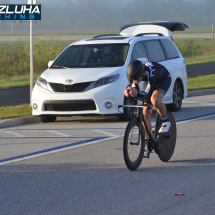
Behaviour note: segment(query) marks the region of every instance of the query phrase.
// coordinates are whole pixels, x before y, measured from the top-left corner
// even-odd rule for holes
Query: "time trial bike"
[[[161,161],[165,162],[169,161],[173,154],[175,148],[176,142],[177,133],[175,120],[173,115],[169,112],[167,112],[167,116],[171,124],[168,132],[164,133],[160,133],[158,132],[161,126],[162,122],[158,113],[157,112],[156,119],[156,124],[154,129],[150,130],[144,115],[142,109],[148,105],[119,105],[118,108],[124,107],[137,108],[137,115],[132,118],[131,119],[128,124],[125,131],[123,145],[123,152],[125,163],[129,170],[133,171],[137,169],[140,165],[142,161],[144,153],[146,155],[145,157],[149,158],[151,153],[154,151],[159,157]],[[145,131],[143,126],[145,126],[146,130],[148,133],[149,137],[148,141],[145,141]]]

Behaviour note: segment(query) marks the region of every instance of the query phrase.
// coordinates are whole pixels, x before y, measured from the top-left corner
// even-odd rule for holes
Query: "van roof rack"
[[[176,22],[162,21],[159,21],[155,22],[143,22],[131,24],[129,24],[122,26],[121,30],[120,31],[120,32],[127,28],[134,26],[143,25],[156,25],[164,27],[173,32],[176,31],[185,31],[186,28],[190,28],[184,23],[180,22]]]
[[[104,34],[102,35],[98,35],[93,37],[93,38],[97,38],[105,36],[123,36],[119,34]]]
[[[159,36],[165,36],[161,33],[139,33],[141,34],[137,34],[135,37],[143,36],[148,35],[155,34]]]

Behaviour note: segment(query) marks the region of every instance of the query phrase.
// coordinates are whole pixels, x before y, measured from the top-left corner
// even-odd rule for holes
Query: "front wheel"
[[[40,117],[41,121],[45,123],[50,122],[54,122],[56,120],[57,116],[51,115],[41,115]]]
[[[129,122],[125,131],[123,146],[123,152],[125,163],[129,170],[133,171],[137,169],[140,165],[142,161],[143,157],[144,150],[145,144],[145,133],[142,124],[142,122],[139,123],[139,119],[136,117],[135,117]],[[140,130],[139,128],[140,125]]]

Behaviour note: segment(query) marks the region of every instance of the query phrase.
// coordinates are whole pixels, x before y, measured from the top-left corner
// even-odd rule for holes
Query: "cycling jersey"
[[[145,91],[146,92],[140,91],[138,84],[134,84],[136,83],[132,81],[134,80],[129,79],[130,85],[131,87],[135,87],[138,91],[137,98],[139,97],[140,100],[144,100],[147,96],[147,103],[150,103],[150,99],[152,94],[155,90],[158,90],[164,93],[164,95],[165,95],[171,84],[171,76],[167,69],[162,65],[158,63],[154,62],[146,62],[144,72],[145,70],[145,75],[143,79],[143,81],[147,81],[148,83],[147,87]]]

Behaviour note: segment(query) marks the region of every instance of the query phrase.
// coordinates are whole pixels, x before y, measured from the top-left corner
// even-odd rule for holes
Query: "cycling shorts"
[[[155,90],[161,91],[165,95],[169,88],[171,84],[171,76],[170,74],[166,74],[162,79],[159,84],[156,85]]]

